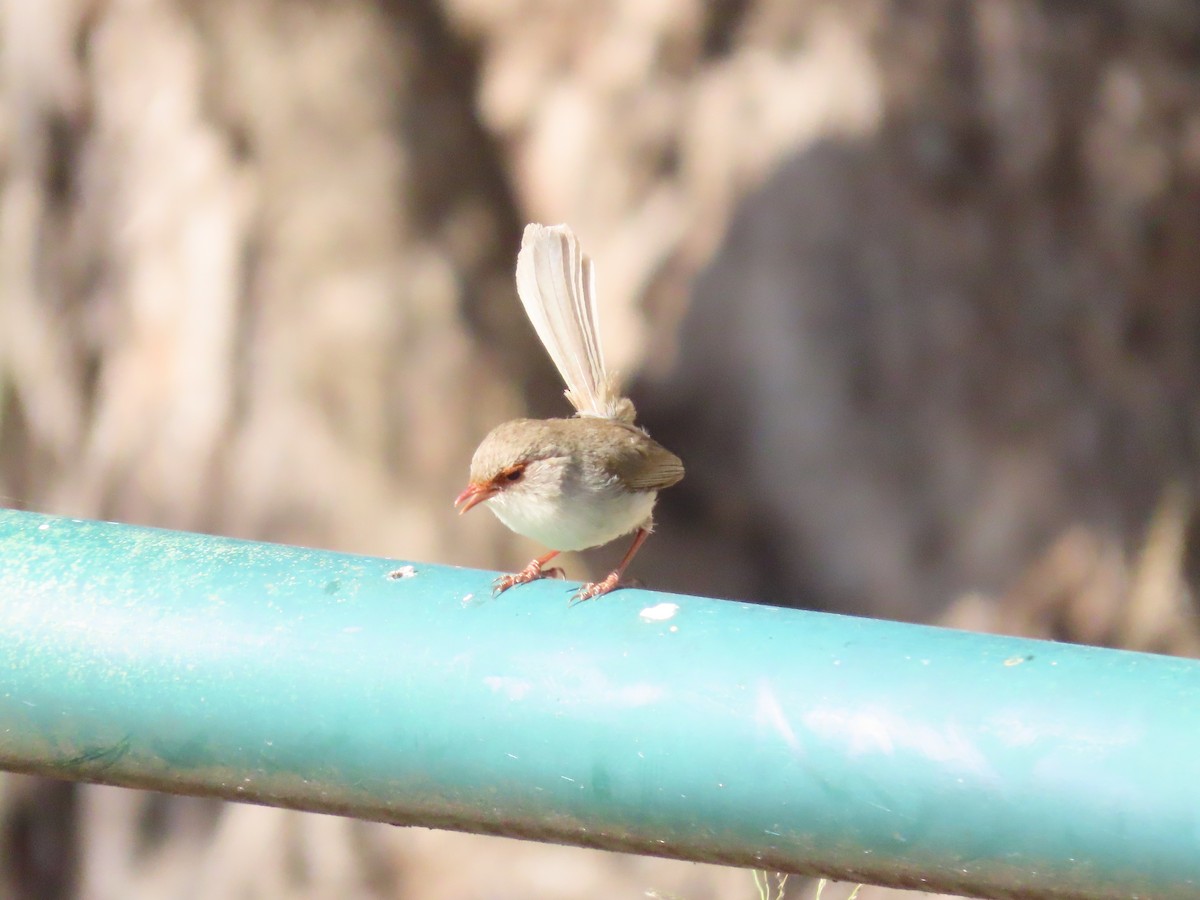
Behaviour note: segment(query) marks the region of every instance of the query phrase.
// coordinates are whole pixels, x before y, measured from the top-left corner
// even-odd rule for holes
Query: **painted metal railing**
[[[570,607],[566,584],[549,580],[490,597],[491,573],[0,510],[0,768],[87,781],[207,795],[404,824],[449,828],[990,897],[1200,898],[1200,662],[627,589]]]

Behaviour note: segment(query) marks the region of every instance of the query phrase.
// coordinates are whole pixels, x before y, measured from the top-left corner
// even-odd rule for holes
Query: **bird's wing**
[[[625,451],[612,458],[613,473],[627,489],[637,491],[656,491],[665,489],[679,482],[684,477],[684,466],[679,458],[639,430],[640,439],[629,443]]]
[[[606,369],[600,341],[592,261],[582,252],[579,241],[567,225],[546,226],[531,223],[525,229],[516,269],[517,289],[525,311],[566,385],[566,396],[580,415],[633,422],[633,405],[619,393],[615,380]]]

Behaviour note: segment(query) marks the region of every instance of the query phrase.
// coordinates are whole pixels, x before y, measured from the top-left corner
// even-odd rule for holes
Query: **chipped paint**
[[[679,605],[671,602],[662,602],[652,606],[646,607],[640,611],[639,616],[642,620],[649,622],[659,622],[668,620],[674,617],[679,609]]]

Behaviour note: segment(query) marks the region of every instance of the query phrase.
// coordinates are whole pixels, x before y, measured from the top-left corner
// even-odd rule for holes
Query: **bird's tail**
[[[580,415],[613,419],[632,423],[635,415],[632,402],[622,396],[615,378],[607,371],[600,341],[592,261],[582,251],[579,241],[568,226],[529,224],[525,229],[517,264],[516,276],[518,293],[528,316],[566,385],[566,396]]]

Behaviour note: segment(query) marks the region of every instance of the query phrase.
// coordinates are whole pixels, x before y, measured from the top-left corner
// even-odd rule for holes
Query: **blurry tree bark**
[[[477,566],[522,563],[529,550],[484,516],[457,520],[448,508],[475,443],[490,426],[522,411],[565,414],[553,376],[515,302],[511,271],[523,220],[571,221],[597,260],[609,348],[619,369],[641,377],[634,393],[649,428],[688,461],[689,479],[663,499],[658,549],[637,561],[652,586],[864,612],[1195,653],[1197,436],[1200,408],[1200,13],[1189,0],[1118,0],[1098,4],[785,0],[537,3],[532,0],[0,0],[0,497],[6,505]],[[750,894],[748,875],[568,850],[426,833],[212,802],[9,778],[0,787],[1,897],[480,897],[511,876],[516,897],[616,896],[651,887],[694,900]]]

